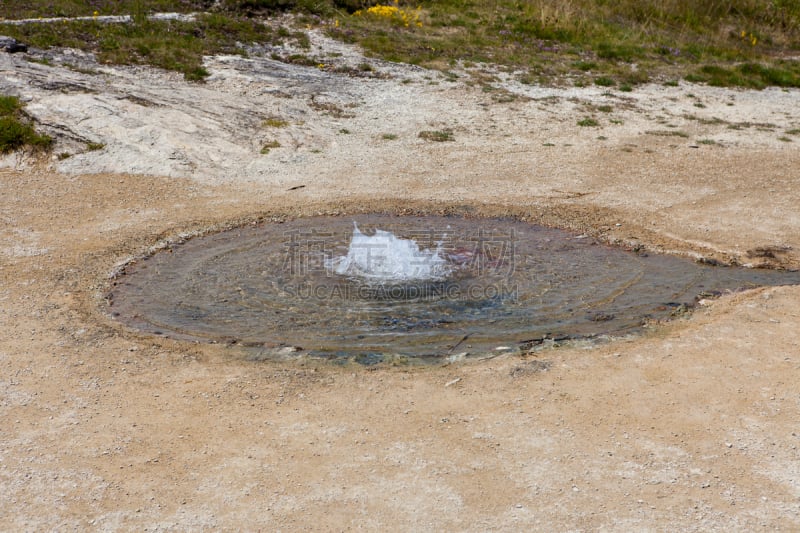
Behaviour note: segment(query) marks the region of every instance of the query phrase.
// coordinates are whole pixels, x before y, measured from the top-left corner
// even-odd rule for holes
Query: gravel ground
[[[20,55],[0,54],[0,90],[22,96],[29,112],[59,140],[52,160],[7,155],[0,173],[0,500],[0,530],[440,530],[787,531],[800,529],[800,311],[800,287],[776,287],[725,295],[689,315],[634,337],[544,349],[535,353],[423,369],[338,367],[314,361],[246,362],[236,347],[186,343],[137,334],[114,323],[102,310],[102,297],[114,266],[169,238],[237,222],[325,213],[408,210],[518,216],[589,233],[610,242],[740,264],[800,267],[799,155],[800,91],[738,91],[690,85],[640,87],[630,94],[596,87],[564,89],[517,85],[500,77],[489,92],[426,70],[362,58],[356,50],[313,36],[325,64],[318,68],[291,66],[262,58],[208,57],[211,78],[204,84],[186,83],[178,74],[95,64],[92,57],[75,51],[47,52],[51,65],[28,62]],[[418,132],[452,130],[452,142],[426,142]],[[281,144],[262,155],[270,140]],[[598,126],[577,125],[592,117]],[[87,141],[104,145],[87,151]]]

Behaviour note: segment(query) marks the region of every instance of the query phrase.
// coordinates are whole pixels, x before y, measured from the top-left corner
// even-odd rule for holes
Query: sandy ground
[[[736,531],[800,530],[800,287],[775,287],[724,296],[690,315],[637,336],[605,343],[568,345],[531,354],[421,369],[340,367],[313,361],[245,362],[235,347],[184,343],[137,334],[118,326],[103,312],[102,295],[114,266],[166,238],[186,232],[262,217],[407,208],[517,215],[594,234],[609,241],[745,264],[800,265],[800,155],[789,131],[800,127],[800,91],[743,92],[692,86],[638,88],[632,93],[519,86],[498,77],[492,92],[419,69],[375,62],[375,77],[364,78],[255,60],[209,57],[210,83],[196,86],[155,70],[99,67],[93,75],[58,65],[80,55],[69,51],[48,66],[0,54],[0,87],[26,98],[31,113],[61,136],[56,150],[73,156],[44,162],[13,155],[0,179],[0,530],[485,530]],[[453,128],[455,142],[431,143],[417,137],[418,131]],[[315,39],[339,52],[332,61],[364,61],[356,52]],[[270,129],[261,122],[271,116],[285,118],[290,126]],[[259,146],[274,137],[282,146],[262,156]],[[770,259],[751,251],[758,247],[782,248]],[[82,139],[106,144],[102,150],[84,151]],[[592,115],[599,127],[579,127],[577,121]]]

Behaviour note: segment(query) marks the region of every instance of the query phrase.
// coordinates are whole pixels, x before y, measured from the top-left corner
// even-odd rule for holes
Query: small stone
[[[28,49],[27,45],[24,44],[11,37],[5,36],[0,36],[0,50],[5,52],[10,53],[26,52]]]
[[[286,346],[277,350],[278,355],[289,355],[297,352],[301,350],[302,349],[296,346]]]
[[[450,381],[445,384],[445,387],[449,387],[461,381],[461,378],[459,377],[456,378]]]
[[[454,354],[452,355],[447,358],[448,362],[452,363],[464,360],[468,354],[468,352],[460,352],[462,353]]]

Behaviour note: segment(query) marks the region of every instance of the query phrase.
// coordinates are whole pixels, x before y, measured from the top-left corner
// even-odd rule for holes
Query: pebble
[[[0,36],[0,50],[9,53],[26,52],[28,49],[27,45],[24,44],[11,37],[5,36]]]
[[[461,381],[461,378],[459,377],[456,378],[450,381],[445,384],[445,387],[449,387]]]
[[[286,346],[277,350],[278,355],[287,355],[295,353],[301,350],[299,349],[301,348],[294,346]]]

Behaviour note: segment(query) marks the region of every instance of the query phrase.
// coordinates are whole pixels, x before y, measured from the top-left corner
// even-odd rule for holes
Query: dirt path
[[[0,172],[0,530],[99,529],[347,530],[796,530],[800,525],[800,287],[779,287],[726,296],[691,315],[635,338],[545,350],[534,355],[416,370],[341,368],[319,363],[243,363],[234,347],[187,344],[125,332],[98,310],[102,290],[114,265],[170,235],[261,216],[411,207],[476,209],[485,213],[525,213],[532,219],[591,231],[602,238],[743,263],[771,262],[797,266],[800,246],[800,155],[785,132],[800,127],[799,92],[740,92],[694,87],[647,87],[629,95],[606,96],[598,89],[545,89],[497,84],[503,98],[411,68],[376,64],[390,78],[360,79],[324,71],[223,58],[208,60],[213,79],[202,87],[150,70],[112,69],[93,75],[0,55],[0,86],[28,98],[31,114],[70,135],[58,148],[75,155],[53,163],[61,172],[9,158],[18,168]],[[417,132],[453,128],[455,142],[426,143]],[[792,247],[770,259],[747,252],[758,247]],[[106,143],[102,151],[82,152],[80,138]],[[291,123],[282,129],[261,124],[273,114]],[[273,137],[283,145],[262,157],[259,147]],[[600,128],[577,126],[585,115],[597,116]],[[346,49],[339,61],[364,60]],[[55,78],[85,87],[46,85]]]

